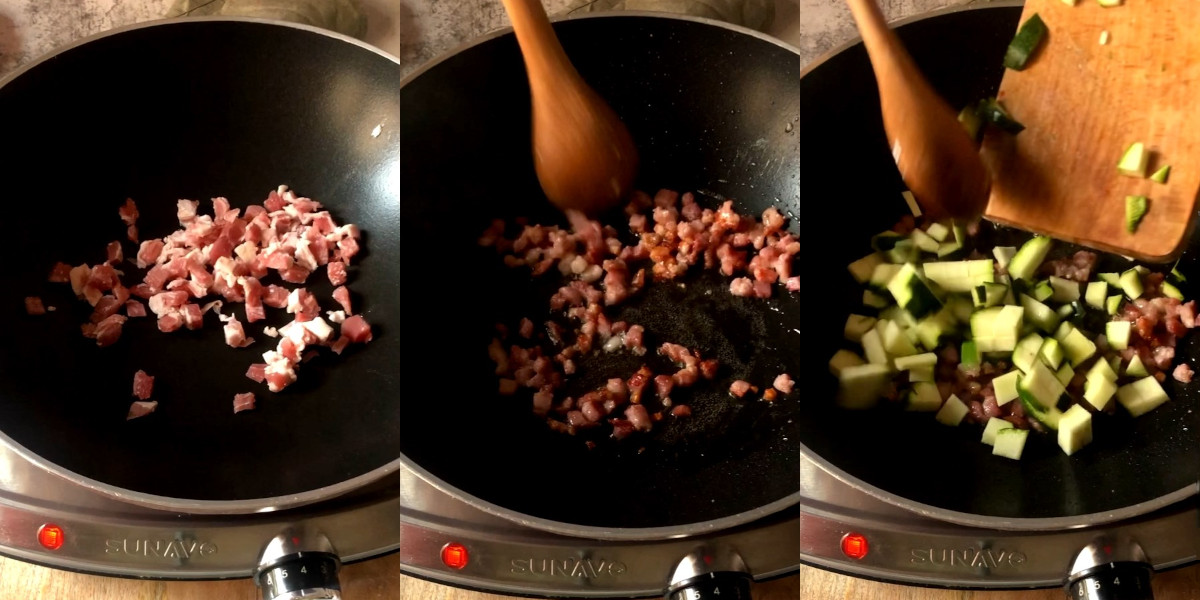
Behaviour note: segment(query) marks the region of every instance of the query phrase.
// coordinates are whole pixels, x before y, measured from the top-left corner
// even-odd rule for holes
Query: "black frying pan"
[[[1143,513],[1187,494],[1200,476],[1200,414],[1196,383],[1184,386],[1169,378],[1165,386],[1173,400],[1137,420],[1124,413],[1094,419],[1094,442],[1072,457],[1062,454],[1052,435],[1032,435],[1020,462],[992,456],[991,447],[981,444],[977,425],[948,430],[926,414],[897,414],[891,411],[845,412],[832,407],[835,384],[824,367],[841,337],[845,315],[861,305],[861,292],[845,270],[848,263],[868,253],[870,236],[889,227],[907,211],[898,193],[904,189],[888,151],[879,114],[877,92],[865,51],[860,44],[843,51],[806,74],[801,83],[805,214],[803,237],[828,236],[820,257],[809,254],[803,266],[806,306],[826,306],[831,318],[809,320],[805,335],[815,351],[806,376],[813,384],[801,409],[800,428],[802,443],[822,461],[876,494],[902,504],[922,503],[944,518],[1007,527],[1042,527],[1098,522]],[[1001,7],[950,13],[902,26],[898,33],[926,75],[951,105],[957,107],[994,93],[1002,76],[1001,60],[1020,16],[1020,7]],[[1176,352],[1190,362],[1200,353],[1200,342],[1193,334]],[[1108,272],[1128,262],[1108,255],[1097,269]],[[1181,267],[1186,271],[1196,261],[1197,247],[1194,241]],[[1010,243],[1020,237],[1010,231],[996,233]],[[1058,256],[1076,251],[1060,243]]]
[[[6,327],[0,350],[0,432],[44,461],[103,484],[141,493],[195,500],[243,500],[306,493],[394,467],[398,454],[399,273],[395,257],[399,248],[396,180],[398,67],[395,60],[351,42],[307,29],[258,22],[184,21],[134,29],[96,39],[40,62],[0,88],[0,137],[6,149],[2,193],[9,260],[0,296]],[[335,358],[323,357],[303,366],[300,382],[276,395],[242,375],[275,342],[246,327],[260,342],[243,351],[225,347],[217,318],[208,314],[204,330],[159,334],[152,319],[131,319],[117,345],[102,350],[79,334],[91,308],[74,300],[66,285],[45,283],[49,268],[59,259],[73,264],[103,262],[105,243],[125,236],[116,208],[129,196],[139,204],[141,238],[165,235],[179,226],[174,218],[176,198],[198,199],[209,213],[211,196],[228,196],[235,207],[262,202],[269,190],[282,183],[326,204],[339,221],[357,223],[364,229],[364,256],[351,271],[350,288],[374,329],[375,341]],[[140,368],[156,376],[157,413],[126,423],[133,373]],[[23,297],[40,295],[58,311],[35,319],[24,314]],[[245,390],[259,393],[258,409],[233,415],[232,396]],[[321,269],[311,280],[313,290],[331,310],[330,286]],[[268,309],[272,325],[283,324],[282,311]],[[245,322],[241,304],[234,312]]]
[[[529,395],[500,398],[486,349],[497,321],[514,325],[524,315],[543,321],[554,285],[532,284],[528,274],[505,268],[494,251],[473,244],[492,218],[526,216],[541,223],[562,223],[539,189],[531,163],[528,87],[515,38],[507,34],[478,44],[429,67],[402,86],[401,178],[404,357],[401,444],[404,457],[437,480],[495,512],[532,517],[553,528],[594,527],[592,535],[615,535],[614,529],[678,527],[722,519],[742,520],[798,500],[799,458],[796,417],[800,393],[774,403],[732,400],[726,391],[733,378],[770,382],[779,372],[797,370],[804,354],[797,331],[804,320],[798,295],[780,294],[766,302],[731,297],[725,277],[692,278],[684,291],[673,285],[655,285],[620,313],[620,318],[645,325],[650,349],[667,340],[682,343],[723,360],[717,381],[684,400],[695,410],[692,418],[619,443],[599,438],[597,450],[587,450],[582,439],[553,432],[530,411]],[[732,197],[740,211],[760,214],[768,205],[799,214],[798,55],[777,43],[707,22],[643,16],[610,16],[558,22],[555,29],[576,67],[629,125],[642,157],[638,186],[652,193],[661,187]],[[642,362],[627,354],[613,358],[588,358],[571,393],[597,385],[610,376],[630,376]],[[645,360],[661,374],[670,363],[650,354]],[[703,197],[704,205],[716,206],[716,198]]]

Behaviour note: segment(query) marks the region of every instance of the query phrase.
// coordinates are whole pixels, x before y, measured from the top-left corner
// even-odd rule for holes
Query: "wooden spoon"
[[[934,218],[949,217],[971,219],[982,215],[988,200],[989,177],[975,145],[957,121],[955,112],[935,93],[889,27],[874,0],[847,0],[865,45],[876,76],[885,131],[900,173],[924,213]]]
[[[503,0],[523,56],[531,88],[534,162],[539,181],[549,200],[563,210],[574,209],[593,215],[615,206],[631,189],[637,166],[637,152],[629,132],[616,114],[595,91],[590,88],[569,61],[539,0]]]

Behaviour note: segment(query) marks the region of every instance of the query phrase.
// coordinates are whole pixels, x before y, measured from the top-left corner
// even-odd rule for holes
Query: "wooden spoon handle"
[[[899,77],[904,81],[925,83],[919,72],[893,32],[888,26],[885,18],[875,0],[846,0],[855,20],[872,64],[882,94],[885,83],[890,86]]]
[[[540,0],[502,0],[514,29],[514,33],[522,52],[533,95],[540,95],[559,84],[582,85],[581,78],[569,60],[556,35]]]

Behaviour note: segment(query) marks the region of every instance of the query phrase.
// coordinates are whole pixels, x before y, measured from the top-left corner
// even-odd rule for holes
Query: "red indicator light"
[[[58,550],[63,544],[65,539],[63,530],[58,526],[50,523],[42,525],[38,530],[37,535],[39,543],[44,547],[50,550]]]
[[[841,539],[841,548],[843,552],[847,557],[858,560],[863,558],[869,553],[869,547],[867,539],[862,535],[855,533],[848,533]]]
[[[469,554],[465,546],[457,543],[450,543],[442,548],[441,554],[441,558],[444,564],[453,569],[462,569],[468,564],[469,558]]]

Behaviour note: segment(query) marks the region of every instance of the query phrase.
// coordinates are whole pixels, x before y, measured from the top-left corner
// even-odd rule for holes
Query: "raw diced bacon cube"
[[[131,318],[140,317],[144,317],[148,314],[145,305],[138,301],[130,300],[125,303],[126,315]]]
[[[369,324],[359,315],[355,315],[347,318],[341,325],[341,335],[347,338],[354,343],[365,343],[369,342],[374,338]]]
[[[25,298],[25,305],[27,314],[32,315],[42,315],[46,313],[42,298],[34,296]]]
[[[66,283],[70,282],[70,274],[72,267],[64,262],[57,262],[52,269],[48,279],[49,282],[62,283]]]
[[[341,286],[345,284],[347,280],[347,275],[345,263],[338,261],[328,262],[326,269],[329,280],[334,286]]]
[[[133,387],[133,395],[140,400],[148,400],[151,396],[153,389],[155,377],[148,375],[144,370],[139,370],[134,374]]]
[[[251,410],[255,408],[256,397],[254,393],[248,393],[235,394],[233,402],[233,411],[235,414],[246,410]]]

